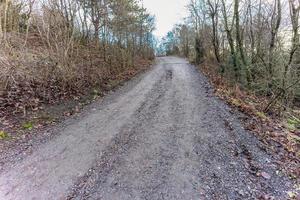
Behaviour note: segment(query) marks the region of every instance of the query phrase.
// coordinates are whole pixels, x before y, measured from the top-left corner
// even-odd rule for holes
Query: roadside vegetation
[[[154,58],[153,43],[154,38],[152,33],[155,25],[155,19],[141,5],[140,1],[130,0],[49,0],[45,1],[35,0],[0,0],[0,121],[0,139],[8,137],[6,127],[15,124],[8,120],[11,115],[27,116],[30,111],[44,110],[44,105],[48,105],[61,102],[67,99],[77,99],[82,96],[87,95],[97,96],[102,94],[103,90],[112,88],[120,82],[129,78],[148,66]],[[32,122],[24,122],[23,129],[29,130],[33,128]]]
[[[189,15],[182,23],[176,25],[162,40],[159,50],[160,54],[187,56],[191,62],[196,63],[209,78],[216,87],[217,94],[238,109],[252,117],[247,120],[247,128],[257,133],[264,142],[276,147],[277,154],[278,147],[287,150],[288,154],[293,157],[295,172],[299,177],[300,141],[300,55],[299,22],[300,0],[248,0],[242,1],[236,0],[232,1],[222,0],[191,0],[188,5]]]

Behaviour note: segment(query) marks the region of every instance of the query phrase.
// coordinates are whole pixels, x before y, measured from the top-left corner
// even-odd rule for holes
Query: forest
[[[64,199],[163,200],[236,199],[251,200],[300,199],[300,0],[69,0],[0,0],[0,199]]]
[[[111,81],[122,79],[133,75],[150,63],[154,57],[153,36],[152,32],[155,27],[155,19],[142,5],[140,1],[132,0],[47,0],[43,1],[37,0],[0,0],[0,116],[5,112],[24,113],[28,110],[38,109],[41,103],[49,103],[57,101],[66,97],[70,97],[88,93],[94,87],[103,87]]]
[[[215,80],[224,84],[224,82],[231,86],[236,86],[243,90],[248,91],[258,96],[267,97],[268,101],[262,105],[262,110],[266,112],[271,112],[271,110],[276,110],[277,114],[299,105],[300,95],[300,57],[299,22],[300,0],[236,0],[232,1],[224,0],[191,0],[187,7],[190,16],[185,18],[183,23],[177,24],[162,40],[159,50],[161,52],[165,51],[167,55],[180,55],[188,58],[193,62],[202,66],[208,73],[220,76],[221,80]]]

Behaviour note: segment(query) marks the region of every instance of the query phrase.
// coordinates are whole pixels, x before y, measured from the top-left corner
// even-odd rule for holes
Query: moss
[[[287,119],[286,123],[286,127],[290,130],[295,130],[299,129],[300,124],[300,120],[298,118],[294,117],[293,118]]]
[[[296,118],[292,118],[294,119],[288,119],[287,122],[288,124],[295,125],[299,125],[300,124],[300,120]]]

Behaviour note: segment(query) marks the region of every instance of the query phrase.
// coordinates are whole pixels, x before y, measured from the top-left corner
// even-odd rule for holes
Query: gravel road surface
[[[269,198],[280,199],[287,199],[287,193],[292,186],[288,179],[278,173],[274,158],[263,150],[259,141],[250,133],[244,130],[236,114],[223,102],[213,95],[213,91],[206,78],[184,59],[173,57],[163,57],[156,60],[156,64],[147,72],[135,78],[113,93],[106,96],[101,102],[97,102],[79,118],[65,122],[57,129],[58,133],[54,138],[38,146],[32,154],[28,155],[20,161],[7,166],[0,174],[0,200],[57,199],[149,200],[160,200],[167,199],[171,200],[226,199],[265,199]]]

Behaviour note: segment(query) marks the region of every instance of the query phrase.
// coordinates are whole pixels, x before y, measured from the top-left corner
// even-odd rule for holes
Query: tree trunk
[[[237,46],[239,50],[239,53],[241,57],[242,62],[244,66],[247,66],[247,64],[243,48],[243,44],[242,37],[240,31],[240,25],[239,8],[239,0],[235,0],[234,7],[235,22],[236,34],[236,38]]]
[[[225,30],[227,35],[227,39],[230,47],[230,51],[233,67],[234,71],[234,75],[237,82],[238,81],[240,77],[240,67],[238,65],[237,60],[236,53],[234,45],[234,42],[232,34],[232,29],[229,28],[227,13],[226,8],[225,2],[226,1],[222,0],[222,4],[223,10],[222,8],[223,13],[224,21]]]
[[[290,66],[293,62],[294,58],[294,56],[297,52],[299,49],[300,44],[299,37],[299,16],[300,4],[296,9],[294,2],[294,0],[289,0],[290,11],[290,15],[292,24],[293,33],[292,42],[292,46],[291,50],[289,54],[289,59],[287,64],[285,65],[283,79],[283,89],[286,85],[286,81],[288,77],[288,73]]]
[[[272,82],[273,74],[273,69],[274,55],[275,44],[279,29],[281,21],[281,4],[280,0],[275,0],[274,9],[272,16],[271,25],[271,38],[269,48],[269,57],[268,66],[269,78]],[[273,87],[272,86],[272,83],[270,82],[269,84],[269,88]],[[277,14],[276,12],[277,10]]]
[[[212,24],[213,33],[212,40],[213,45],[214,49],[214,53],[217,61],[219,63],[221,62],[220,53],[219,41],[218,34],[218,15],[217,11],[218,7],[218,3],[215,2],[213,6],[210,0],[208,0],[208,4],[210,8],[210,13]]]

